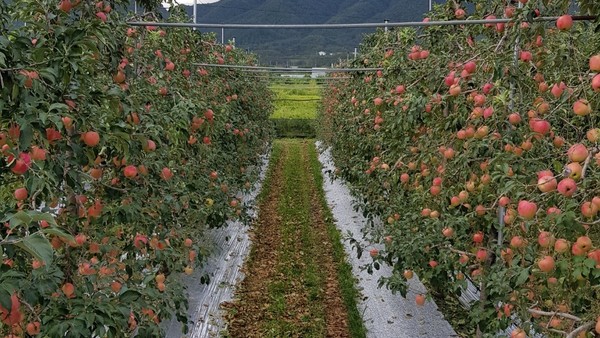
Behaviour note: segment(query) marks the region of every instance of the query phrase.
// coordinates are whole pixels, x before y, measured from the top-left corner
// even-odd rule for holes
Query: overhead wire
[[[248,29],[315,29],[313,28],[328,29],[369,28],[416,27],[438,26],[457,25],[474,25],[487,24],[508,23],[515,20],[508,18],[501,18],[499,19],[478,19],[458,20],[436,21],[404,22],[365,23],[329,24],[220,24],[198,23],[166,22],[140,22],[138,21],[128,22],[129,25],[136,26],[180,27],[181,28],[225,28]],[[597,16],[572,16],[573,21],[586,21],[595,20]],[[533,22],[539,22],[556,21],[559,17],[538,17],[533,19]]]
[[[353,72],[357,72],[374,71],[383,70],[383,68],[321,68],[317,67],[313,68],[302,68],[276,67],[254,66],[237,65],[229,64],[221,64],[199,63],[193,63],[193,65],[203,67],[229,68],[233,69],[237,69],[243,71],[258,71],[281,72],[316,73],[330,73]]]

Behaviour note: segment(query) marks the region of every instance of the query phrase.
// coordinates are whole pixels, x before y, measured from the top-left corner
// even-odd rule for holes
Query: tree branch
[[[550,312],[533,309],[529,308],[528,311],[530,313],[545,316],[549,316],[554,317],[552,316],[557,316],[573,320],[578,322],[582,321],[582,319],[573,315],[567,313],[559,312]]]
[[[593,327],[596,324],[593,322],[586,322],[569,333],[566,337],[567,338],[576,338],[580,333],[585,331]]]

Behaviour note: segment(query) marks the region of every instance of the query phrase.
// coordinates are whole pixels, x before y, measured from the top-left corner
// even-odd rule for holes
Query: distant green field
[[[306,81],[307,80],[289,81],[284,82],[275,82],[271,87],[276,96],[275,100],[275,110],[271,117],[273,119],[315,119],[319,101],[321,97],[320,90],[316,81],[312,80]]]

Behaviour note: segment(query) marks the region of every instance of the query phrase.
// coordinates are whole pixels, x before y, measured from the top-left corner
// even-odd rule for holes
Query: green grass
[[[316,136],[315,119],[301,119],[281,118],[278,119],[270,119],[273,121],[276,135],[279,138],[315,138]]]
[[[361,296],[356,287],[356,280],[353,274],[351,265],[346,261],[346,254],[342,242],[342,237],[340,232],[335,225],[333,216],[327,202],[323,188],[323,177],[321,171],[321,164],[318,159],[318,155],[313,142],[313,146],[309,147],[309,156],[312,174],[314,178],[315,184],[319,187],[318,192],[319,198],[324,212],[323,216],[327,225],[327,230],[329,238],[333,245],[333,257],[338,269],[338,279],[342,296],[348,313],[348,323],[350,332],[352,337],[366,337],[366,329],[361,315],[358,310],[357,300]]]
[[[326,336],[324,297],[324,284],[327,278],[327,272],[321,268],[320,261],[324,255],[329,255],[320,243],[321,239],[312,228],[313,208],[312,197],[315,191],[322,210],[328,239],[332,242],[333,254],[333,263],[336,268],[342,299],[348,314],[349,331],[352,337],[365,337],[367,333],[357,306],[358,292],[355,287],[355,280],[350,266],[346,261],[346,257],[341,241],[341,236],[334,224],[332,215],[327,205],[322,187],[323,180],[315,148],[312,141],[283,139],[275,141],[274,152],[283,163],[283,191],[277,206],[278,212],[281,217],[281,227],[282,235],[279,256],[278,274],[282,278],[269,286],[269,297],[272,302],[267,310],[273,319],[266,324],[265,331],[268,337],[285,337],[289,336],[318,337]],[[290,296],[290,291],[305,294],[309,302],[306,309],[297,309],[287,305],[286,298]],[[301,318],[300,322],[284,320],[280,317],[285,314]]]
[[[318,106],[321,96],[320,89],[315,80],[297,80],[299,81],[276,82],[271,86],[271,90],[275,93],[275,110],[271,117],[274,119],[315,119],[316,117]]]
[[[309,252],[299,253],[304,248],[310,248],[315,246],[315,239],[310,230],[311,226],[310,213],[310,186],[306,183],[310,181],[310,173],[303,169],[303,160],[298,141],[280,140],[275,142],[274,149],[287,148],[283,153],[283,191],[277,207],[278,213],[281,217],[282,244],[279,251],[279,259],[278,274],[282,279],[270,285],[269,291],[272,303],[267,310],[271,312],[273,320],[267,323],[265,332],[272,337],[283,337],[291,334],[292,336],[319,337],[325,336],[325,326],[323,310],[319,300],[322,296],[321,281],[324,277],[319,274],[318,263]],[[307,295],[310,300],[316,300],[308,302],[308,309],[296,308],[286,305],[286,297],[290,297],[290,292]],[[283,314],[303,319],[301,323],[281,319]]]

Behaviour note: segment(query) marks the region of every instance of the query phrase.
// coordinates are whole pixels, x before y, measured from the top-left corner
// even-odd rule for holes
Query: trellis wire
[[[460,25],[468,25],[491,24],[515,22],[515,19],[503,18],[498,19],[483,19],[461,20],[433,21],[407,22],[360,23],[340,24],[222,24],[200,23],[166,22],[144,22],[134,21],[128,22],[129,25],[134,26],[178,27],[179,28],[223,28],[246,29],[336,29],[359,28],[374,28],[397,27],[416,27],[437,26]],[[547,22],[556,21],[559,17],[536,17],[531,22]],[[588,21],[595,20],[597,16],[572,16],[573,21]]]
[[[323,72],[327,73],[350,72],[355,72],[374,71],[383,70],[383,68],[300,68],[278,67],[254,66],[223,64],[197,63],[193,63],[194,66],[207,67],[229,68],[242,70],[243,71],[252,71],[256,70],[278,72],[289,72],[308,73],[317,72],[315,73]]]

